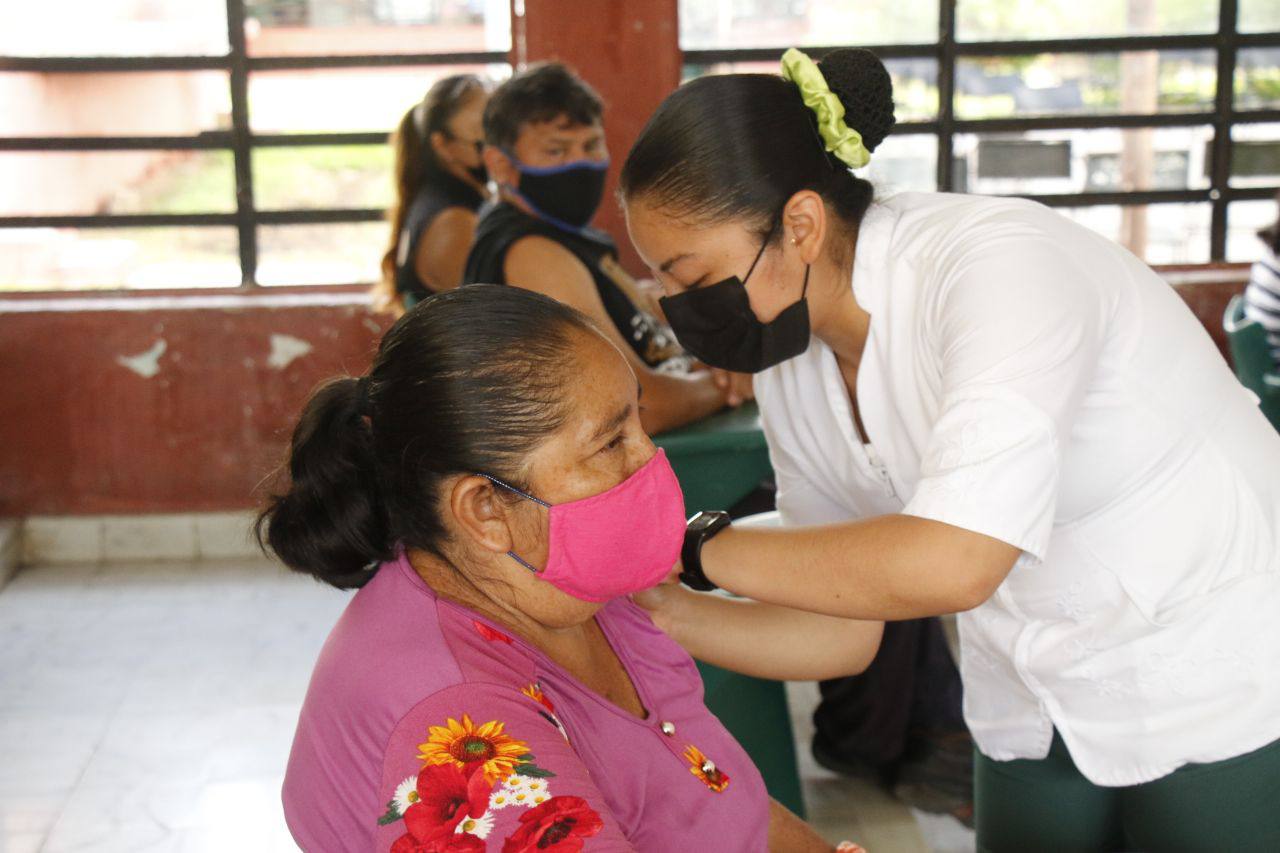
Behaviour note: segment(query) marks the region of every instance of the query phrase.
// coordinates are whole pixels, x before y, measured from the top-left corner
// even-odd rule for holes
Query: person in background
[[[642,307],[654,300],[619,264],[616,244],[609,235],[588,226],[602,200],[609,160],[602,123],[603,104],[595,91],[563,64],[543,62],[517,74],[496,89],[484,111],[485,163],[500,192],[497,200],[483,209],[463,275],[463,282],[512,285],[546,294],[591,316],[625,355],[641,383],[645,407],[641,420],[651,434],[699,420],[750,395],[749,383],[728,382],[728,375],[690,369],[691,363],[666,326]]]
[[[640,427],[637,379],[616,346],[579,312],[550,298],[516,288],[476,286],[432,296],[403,316],[386,335],[367,377],[336,379],[317,390],[299,419],[289,452],[289,486],[270,501],[257,531],[287,566],[341,589],[359,588],[325,642],[302,707],[283,788],[284,814],[302,850],[412,853],[695,851],[826,853],[858,849],[849,843],[834,848],[769,796],[753,762],[703,703],[701,682],[692,660],[627,597],[668,577],[687,537],[683,498],[671,466]],[[876,625],[811,653],[812,660],[852,671],[874,649]]]
[[[1273,360],[1280,370],[1280,215],[1276,223],[1257,232],[1265,246],[1264,254],[1251,268],[1249,283],[1244,294],[1246,316],[1257,322],[1265,329]],[[1277,207],[1280,214],[1280,193],[1276,194]]]
[[[389,212],[391,239],[381,264],[382,280],[375,290],[375,309],[398,315],[428,294],[458,287],[477,221],[477,212],[486,197],[488,177],[483,164],[481,120],[488,95],[487,83],[474,74],[457,74],[440,79],[429,90],[423,100],[405,114],[394,134],[396,200]]]

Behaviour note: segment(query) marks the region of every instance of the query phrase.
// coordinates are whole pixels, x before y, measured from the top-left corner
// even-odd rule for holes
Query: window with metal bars
[[[899,125],[867,169],[882,191],[937,190],[1025,196],[1041,201],[1119,241],[1152,263],[1252,260],[1261,247],[1253,232],[1276,218],[1275,194],[1280,183],[1280,2],[1260,0],[932,0],[681,0],[681,40],[687,77],[734,71],[774,71],[782,49],[796,44],[816,58],[836,47],[865,45],[884,59],[894,79]]]
[[[0,289],[239,287],[372,282],[387,234],[382,214],[390,198],[391,155],[385,133],[439,75],[465,69],[505,76],[511,44],[510,0],[91,0],[48,0],[4,13],[0,33]],[[883,191],[924,188],[1034,197],[1120,241],[1153,263],[1250,260],[1259,246],[1252,233],[1275,217],[1274,195],[1280,182],[1280,4],[1267,0],[679,0],[680,30],[687,75],[746,69],[774,71],[783,48],[797,44],[816,56],[834,46],[870,45],[894,75],[900,125],[868,169]]]
[[[392,194],[392,159],[386,133],[440,76],[465,70],[500,78],[510,73],[510,0],[167,0],[163,5],[126,0],[47,0],[0,14],[0,32],[0,290],[226,287],[250,289],[265,285],[366,284],[374,280],[387,237],[384,213]]]

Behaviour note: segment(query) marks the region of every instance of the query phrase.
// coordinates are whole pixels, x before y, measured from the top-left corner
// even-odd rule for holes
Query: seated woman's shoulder
[[[470,611],[438,598],[402,558],[382,565],[372,580],[355,595],[329,636],[315,668],[310,693],[324,693],[327,704],[380,711],[393,720],[427,696],[469,681],[503,684],[518,689],[531,680],[534,667],[523,647],[502,631]]]

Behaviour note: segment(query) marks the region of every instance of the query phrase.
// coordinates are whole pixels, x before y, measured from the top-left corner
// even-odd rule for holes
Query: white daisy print
[[[482,816],[475,818],[467,817],[458,825],[455,831],[456,834],[470,834],[482,839],[487,838],[494,828],[496,819],[490,811],[486,811]]]
[[[547,782],[544,779],[528,779],[524,786],[524,792],[529,797],[528,801],[531,806],[535,806],[540,805],[548,800],[551,796]]]
[[[503,809],[515,804],[515,800],[512,791],[504,785],[493,792],[489,801],[489,812]]]
[[[400,783],[394,791],[393,802],[400,816],[403,816],[410,806],[418,802],[419,796],[416,789],[417,783],[417,776],[410,776]]]

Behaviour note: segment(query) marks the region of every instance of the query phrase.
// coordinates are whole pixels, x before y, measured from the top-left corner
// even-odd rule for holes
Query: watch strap
[[[706,576],[701,559],[701,549],[705,542],[730,525],[731,520],[728,514],[722,511],[700,512],[688,521],[682,550],[682,571],[679,577],[682,583],[692,589],[705,592],[715,590],[719,587]]]

